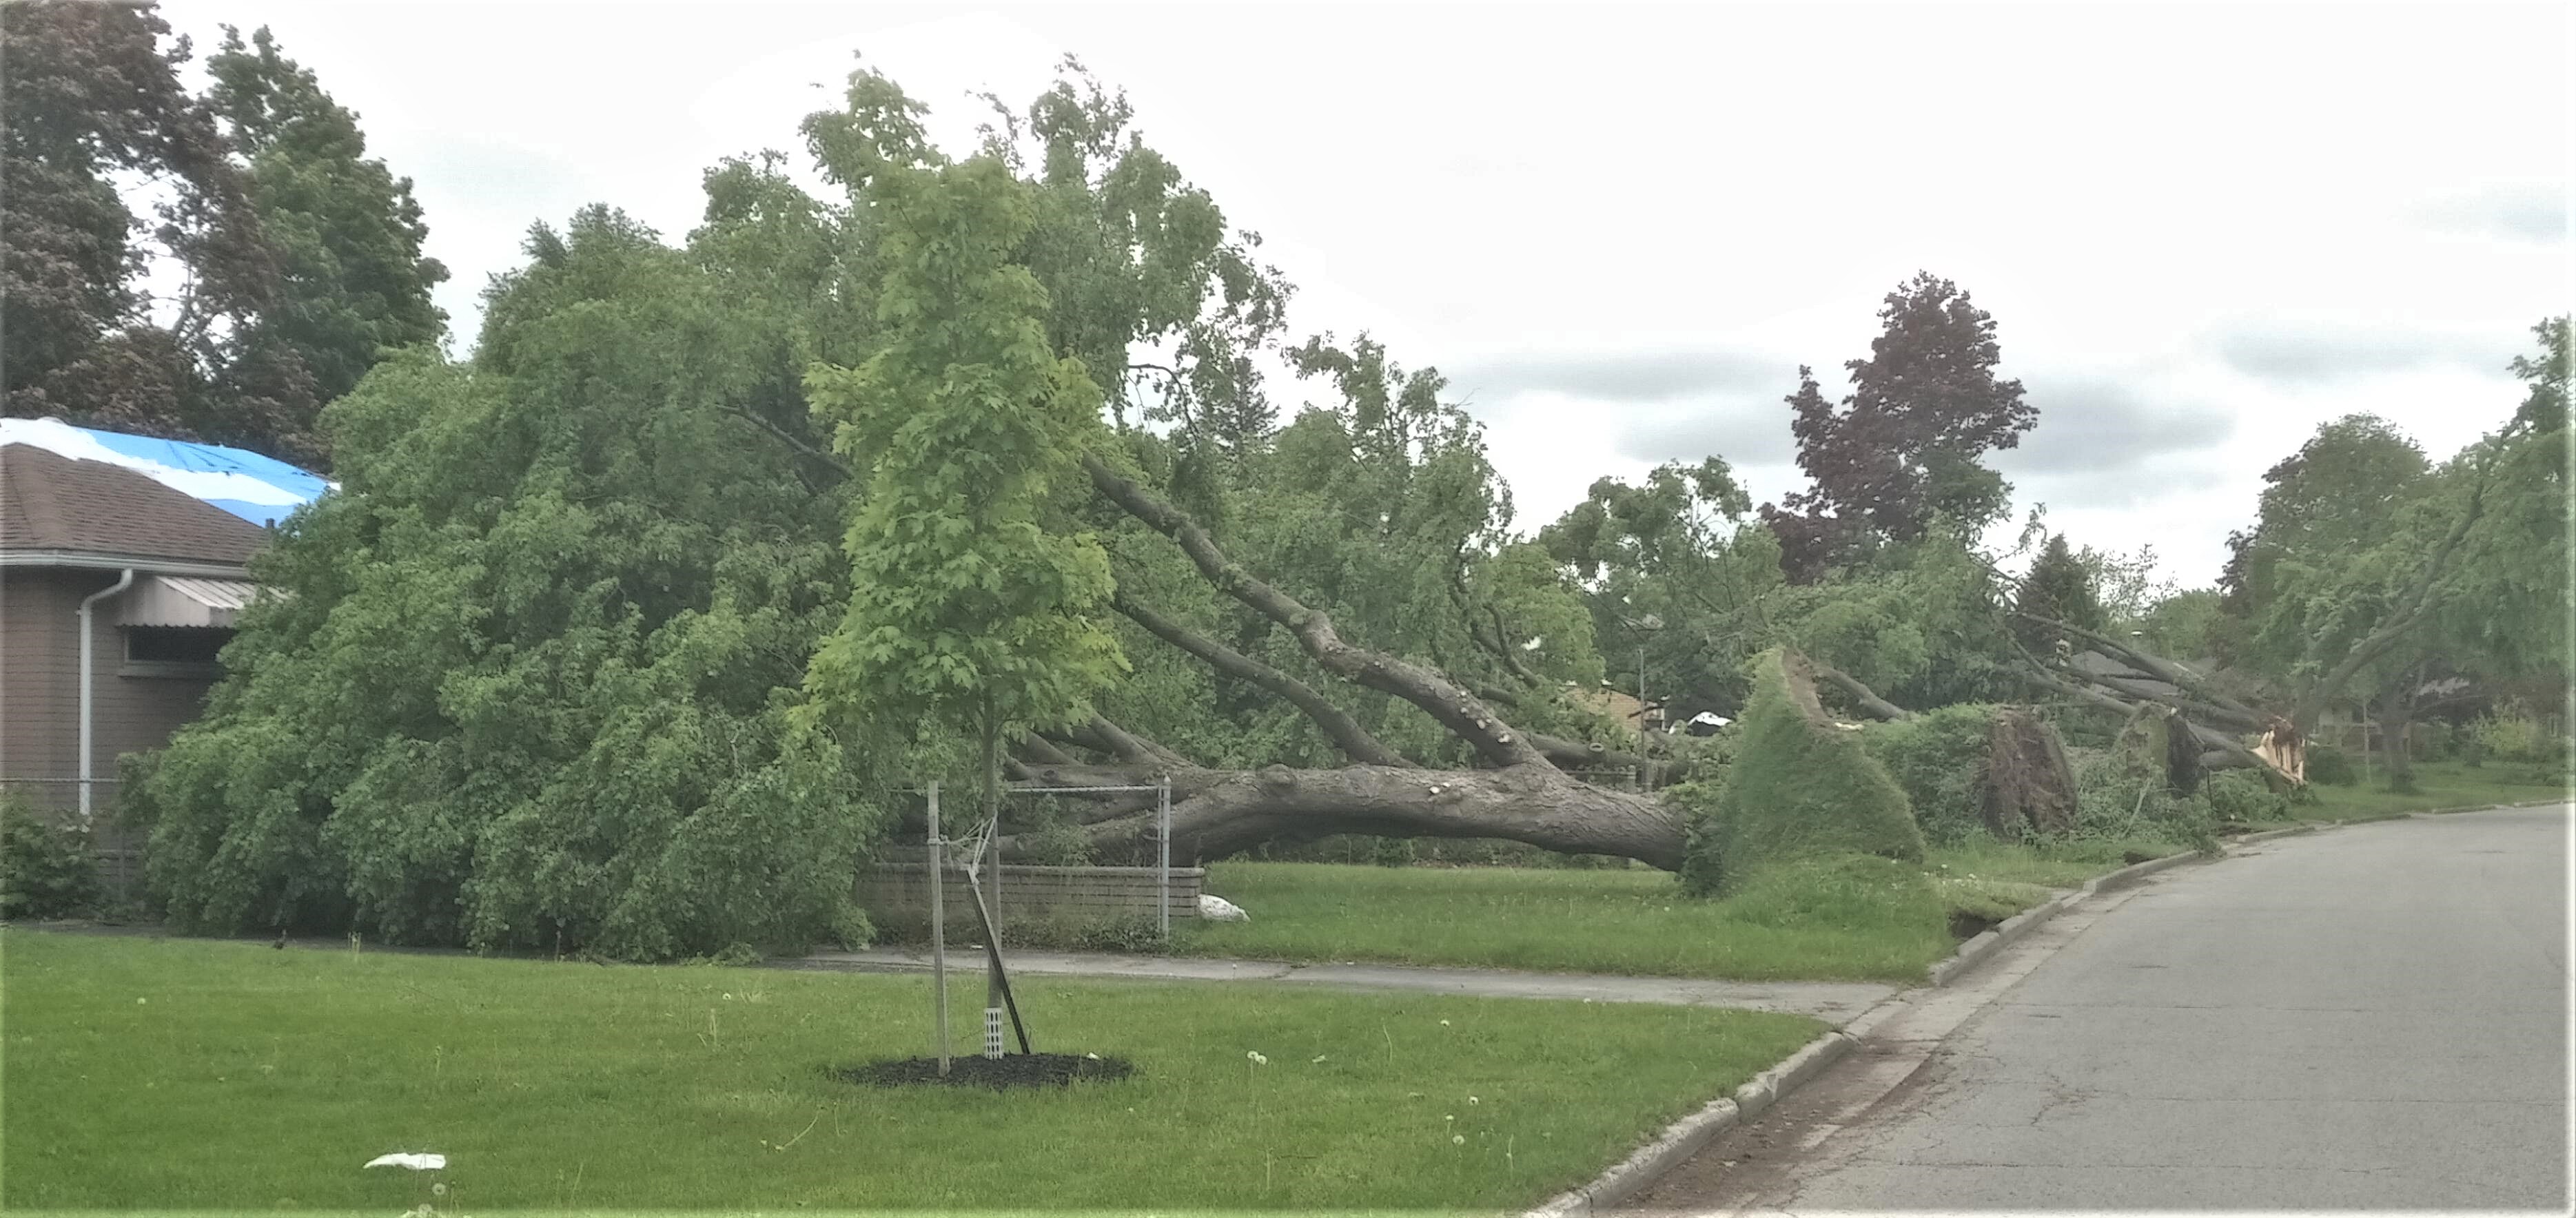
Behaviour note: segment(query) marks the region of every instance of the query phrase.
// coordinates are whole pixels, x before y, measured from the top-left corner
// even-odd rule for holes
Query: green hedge
[[[87,914],[94,909],[103,891],[87,833],[48,822],[19,798],[0,798],[0,919],[49,919]]]
[[[2359,774],[2349,755],[2334,746],[2311,743],[2305,753],[2304,775],[2310,783],[2337,786],[2353,786],[2359,782]]]

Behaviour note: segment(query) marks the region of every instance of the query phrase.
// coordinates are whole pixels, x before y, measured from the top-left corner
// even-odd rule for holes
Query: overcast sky
[[[416,181],[436,255],[456,273],[440,298],[469,343],[486,277],[516,265],[526,227],[605,201],[679,239],[699,218],[699,171],[729,153],[796,147],[800,116],[834,101],[855,51],[933,107],[933,129],[953,151],[970,145],[983,88],[1025,103],[1068,51],[1131,97],[1146,138],[1212,194],[1297,285],[1296,331],[1374,332],[1405,365],[1437,364],[1477,416],[1533,532],[1604,477],[1722,454],[1764,500],[1799,485],[1782,399],[1806,362],[1837,388],[1841,363],[1866,353],[1880,297],[1919,268],[1955,279],[1997,318],[2005,372],[2023,379],[2042,421],[2000,467],[2075,542],[2126,549],[2151,541],[2184,584],[2213,580],[2227,531],[2249,521],[2261,473],[2323,421],[2356,410],[2389,416],[2441,457],[2509,416],[2521,393],[2503,369],[2540,316],[2568,309],[2571,31],[2566,7],[1463,8],[328,4],[169,1],[171,23],[210,50],[219,24],[265,25],[361,118],[373,152]],[[1290,404],[1324,389],[1284,384]]]

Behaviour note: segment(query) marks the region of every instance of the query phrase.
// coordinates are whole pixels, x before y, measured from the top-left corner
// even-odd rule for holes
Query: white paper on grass
[[[391,1153],[379,1156],[365,1164],[366,1168],[389,1166],[401,1167],[416,1170],[443,1170],[446,1165],[446,1158],[443,1154],[429,1153]]]

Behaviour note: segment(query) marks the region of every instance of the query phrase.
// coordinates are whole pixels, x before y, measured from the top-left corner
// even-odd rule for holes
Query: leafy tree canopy
[[[805,382],[817,414],[839,421],[833,448],[867,477],[846,541],[853,586],[845,621],[818,653],[806,684],[823,705],[883,715],[926,714],[925,726],[1056,727],[1087,713],[1087,697],[1124,666],[1114,641],[1090,617],[1112,587],[1105,553],[1091,537],[1051,534],[1038,517],[1049,490],[1072,474],[1098,423],[1099,395],[1078,360],[1056,356],[1044,333],[1047,293],[1010,255],[1033,226],[1026,190],[997,158],[981,157],[954,166],[878,168],[871,177],[884,225],[877,254],[886,270],[877,310],[887,342],[857,369],[818,364]]]
[[[36,0],[0,9],[0,50],[8,59],[0,170],[11,185],[0,215],[8,255],[0,267],[10,349],[5,385],[11,414],[57,415],[111,429],[235,444],[318,467],[328,464],[316,416],[389,350],[436,340],[444,324],[427,293],[447,272],[419,251],[427,232],[408,184],[365,155],[355,115],[335,104],[309,71],[284,58],[264,28],[247,44],[229,26],[223,50],[207,61],[215,83],[204,96],[189,96],[176,75],[192,54],[148,1],[101,3]],[[151,223],[136,215],[118,185],[136,181],[169,188]],[[183,287],[159,300],[142,287],[158,260],[176,265]]]
[[[1782,536],[1783,562],[1795,582],[1812,582],[1837,562],[1849,563],[1878,541],[1910,542],[1943,518],[1971,536],[2003,514],[2010,488],[1978,460],[1989,450],[2012,448],[2038,418],[2019,381],[1997,377],[2000,351],[1994,319],[1953,282],[1922,272],[1887,295],[1880,316],[1884,326],[1868,357],[1846,363],[1853,391],[1838,404],[1829,402],[1809,369],[1801,367],[1799,389],[1789,397],[1800,467],[1812,481],[1808,489],[1785,496],[1783,508],[1765,507],[1764,516]]]

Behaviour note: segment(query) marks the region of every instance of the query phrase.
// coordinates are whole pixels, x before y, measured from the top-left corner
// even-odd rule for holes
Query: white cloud
[[[2548,7],[2407,9],[2026,7],[1983,9],[1711,6],[1642,9],[917,7],[337,5],[173,0],[170,19],[210,49],[215,21],[266,22],[363,120],[376,151],[419,182],[436,254],[458,273],[440,297],[468,334],[484,277],[514,265],[527,224],[605,200],[676,237],[696,222],[698,173],[721,156],[766,147],[798,150],[797,118],[834,97],[854,49],[934,107],[934,132],[961,148],[983,115],[971,88],[1025,103],[1064,50],[1130,93],[1146,135],[1250,229],[1300,289],[1291,314],[1301,330],[1372,331],[1408,366],[1432,363],[1461,374],[1530,527],[1579,499],[1590,482],[1733,433],[1709,423],[1771,409],[1805,361],[1826,376],[1866,350],[1880,295],[1920,267],[1957,279],[1999,318],[2006,373],[2026,377],[2049,417],[2006,468],[2091,545],[2156,544],[2186,581],[2213,577],[2226,530],[2250,516],[2260,473],[2321,422],[2355,408],[2383,412],[2441,454],[2510,412],[2518,391],[2474,359],[2385,367],[2372,352],[2211,347],[2212,329],[2341,323],[2454,336],[2479,350],[2515,351],[2532,320],[2567,307],[2567,243],[2536,244],[2568,179],[2566,18]],[[1753,352],[1780,362],[1777,387],[1736,386],[1689,353]],[[1778,437],[1732,450],[1761,497],[1793,485]],[[2194,447],[2163,410],[2226,417],[2226,444]],[[2279,376],[2321,357],[2341,380]],[[1602,353],[1666,353],[1616,366],[1580,363]]]

